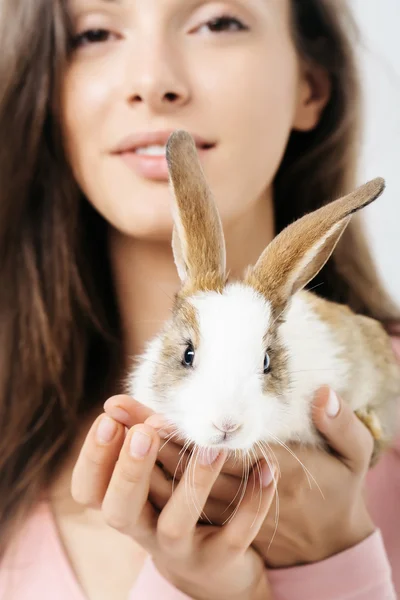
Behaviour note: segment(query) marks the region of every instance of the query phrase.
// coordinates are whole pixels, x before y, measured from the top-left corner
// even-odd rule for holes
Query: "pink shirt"
[[[377,526],[375,533],[359,545],[324,561],[311,565],[279,570],[269,570],[268,575],[273,591],[273,600],[396,600],[395,588],[400,594],[400,438],[395,448],[389,452],[369,474],[367,484],[369,508]],[[0,600],[86,600],[63,550],[49,506],[42,502],[25,525],[17,551],[17,555],[0,565]],[[129,600],[188,600],[188,596],[178,591],[159,575],[149,558],[129,595]]]

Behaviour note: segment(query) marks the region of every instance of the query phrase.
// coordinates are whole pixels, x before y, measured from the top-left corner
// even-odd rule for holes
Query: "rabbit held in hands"
[[[174,227],[172,239],[173,254],[182,285],[175,297],[171,317],[157,336],[151,341],[128,377],[128,391],[135,399],[167,417],[186,439],[200,447],[222,447],[234,450],[249,450],[259,442],[284,442],[295,441],[312,444],[324,443],[311,422],[311,403],[316,389],[325,384],[335,389],[369,427],[375,439],[374,462],[394,434],[398,398],[400,394],[400,371],[387,334],[381,324],[372,319],[354,314],[348,307],[324,300],[303,289],[325,264],[354,213],[375,200],[385,188],[382,178],[374,179],[353,192],[297,220],[280,233],[265,249],[254,266],[249,267],[241,281],[228,282],[224,237],[220,217],[210,189],[207,183],[191,136],[183,131],[176,131],[170,137],[166,148],[173,202]]]

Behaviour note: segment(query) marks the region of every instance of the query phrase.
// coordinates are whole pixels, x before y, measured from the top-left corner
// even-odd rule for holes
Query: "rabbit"
[[[223,448],[229,451],[249,451],[260,443],[281,443],[296,442],[324,447],[324,442],[312,422],[311,405],[313,395],[321,385],[329,385],[346,401],[370,430],[374,438],[373,465],[394,437],[400,390],[400,371],[388,335],[381,324],[370,318],[354,314],[348,307],[323,299],[304,289],[325,264],[354,213],[365,207],[381,195],[385,186],[383,178],[376,178],[347,195],[297,220],[278,234],[262,253],[255,265],[248,267],[241,281],[230,281],[226,269],[226,253],[221,220],[190,134],[182,130],[171,133],[166,149],[173,209],[172,251],[182,286],[174,298],[171,317],[127,373],[127,392],[138,401],[164,416],[188,442],[200,448]]]

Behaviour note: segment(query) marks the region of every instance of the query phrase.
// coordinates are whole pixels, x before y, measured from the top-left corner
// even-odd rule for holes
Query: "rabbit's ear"
[[[366,206],[376,199],[384,191],[385,184],[383,178],[376,178],[347,195],[315,211],[304,216],[287,227],[270,243],[261,255],[254,267],[249,268],[246,274],[245,282],[255,288],[267,298],[278,312],[283,310],[290,297],[309,283],[316,275],[327,261],[354,213]]]
[[[174,198],[173,207],[174,227],[172,243],[174,258],[179,275],[183,283],[189,285],[193,289],[219,289],[223,284],[225,277],[226,261],[225,244],[222,226],[218,211],[203,172],[193,138],[189,133],[180,130],[174,132],[169,138],[166,152],[170,181]]]

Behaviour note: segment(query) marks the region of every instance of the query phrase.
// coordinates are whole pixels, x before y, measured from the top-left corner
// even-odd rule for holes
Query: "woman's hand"
[[[267,600],[270,596],[263,560],[251,545],[265,519],[274,496],[275,486],[266,462],[262,462],[251,473],[244,497],[233,519],[223,527],[198,524],[198,518],[206,503],[211,489],[220,472],[225,460],[225,454],[212,455],[211,451],[194,455],[174,491],[160,513],[150,502],[148,498],[151,481],[164,480],[163,472],[155,465],[160,445],[160,438],[152,427],[143,424],[135,425],[126,433],[123,425],[103,415],[96,420],[87,436],[74,470],[72,480],[72,494],[75,500],[83,505],[99,507],[109,525],[134,539],[150,553],[157,568],[176,587],[191,597],[201,600]],[[135,414],[129,417],[135,421]]]
[[[279,524],[273,543],[269,546],[275,526],[269,515],[253,544],[265,558],[266,564],[271,567],[286,567],[320,561],[356,545],[372,534],[375,528],[367,509],[364,498],[364,485],[373,449],[373,440],[371,434],[348,406],[327,389],[323,389],[317,396],[313,408],[314,423],[327,440],[334,453],[330,454],[320,450],[291,447],[297,457],[314,477],[320,489],[311,480],[311,490],[300,464],[295,464],[292,457],[279,448],[279,459],[282,475],[279,487]]]
[[[280,467],[281,475],[278,487],[279,501],[278,527],[275,520],[277,506],[271,508],[252,545],[263,555],[267,565],[271,567],[283,567],[315,562],[331,556],[359,543],[374,531],[374,526],[366,508],[363,495],[364,482],[373,447],[372,435],[345,403],[339,401],[334,407],[336,395],[330,396],[328,388],[323,388],[315,399],[313,414],[315,424],[334,450],[334,455],[314,448],[289,446],[296,457],[282,447],[272,447]],[[204,510],[213,523],[220,524],[232,513],[238,503],[243,465],[227,461],[213,486]],[[181,444],[170,441],[165,444],[158,457],[163,464],[166,472],[174,475],[176,480],[180,479],[187,458],[182,452]],[[152,502],[161,509],[170,497],[173,482],[167,477],[152,480],[150,495]],[[113,403],[111,399],[105,406],[106,410],[113,414]],[[152,415],[147,422],[157,425],[158,415]],[[335,409],[339,408],[335,417]]]

